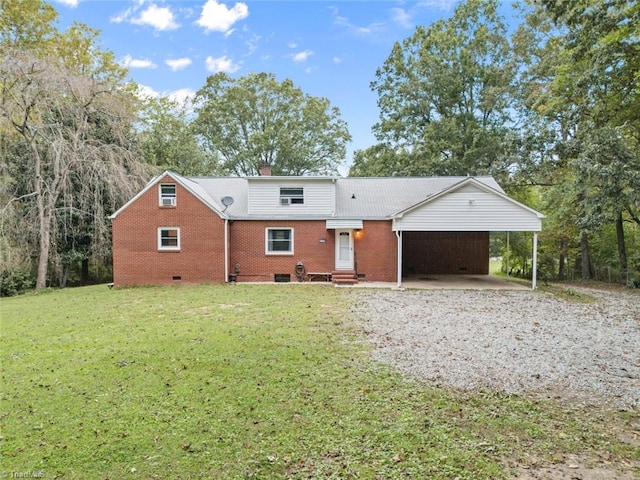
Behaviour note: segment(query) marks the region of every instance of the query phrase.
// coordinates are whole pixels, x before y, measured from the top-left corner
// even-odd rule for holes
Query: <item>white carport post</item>
[[[398,240],[397,247],[397,288],[402,288],[402,231],[396,230],[397,242]]]
[[[533,263],[532,268],[532,289],[535,290],[537,281],[537,247],[538,239],[537,232],[533,232],[533,253],[532,258],[533,256],[532,263]]]
[[[510,265],[510,235],[508,230],[506,233],[506,243],[507,247],[506,252],[506,274],[507,280],[509,279]]]

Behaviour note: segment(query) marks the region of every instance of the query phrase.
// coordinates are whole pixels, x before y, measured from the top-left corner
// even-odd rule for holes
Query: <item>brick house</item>
[[[537,252],[537,238],[543,215],[507,196],[492,177],[423,177],[401,178],[286,177],[270,176],[266,170],[261,176],[188,178],[167,171],[152,180],[138,194],[112,215],[114,284],[119,287],[145,284],[300,281],[333,281],[338,284],[365,281],[396,282],[400,287],[403,276],[433,274],[489,274],[489,232],[494,231],[533,231],[533,258]]]

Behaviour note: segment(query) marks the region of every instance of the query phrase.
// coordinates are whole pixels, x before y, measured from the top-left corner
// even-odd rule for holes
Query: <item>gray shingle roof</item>
[[[469,177],[401,177],[373,178],[368,177],[354,178],[348,177],[339,179],[336,183],[337,205],[337,217],[342,218],[361,218],[365,219],[382,218],[388,218],[399,211],[404,210],[468,178]],[[478,181],[504,194],[504,192],[492,177],[473,177]]]
[[[232,218],[237,217],[246,217],[248,210],[248,183],[246,178],[236,177],[191,177],[190,180],[198,184],[205,193],[218,205],[220,210],[223,211]],[[224,197],[230,197],[234,199],[233,203],[225,209],[220,200]]]
[[[335,219],[388,219],[399,212],[407,209],[469,178],[465,177],[303,177],[185,177],[168,171],[151,180],[144,189],[111,216],[113,218],[166,175],[171,175],[213,209],[229,219],[246,219],[259,218],[249,214],[248,207],[249,181],[256,180],[263,182],[280,182],[284,179],[297,180],[301,183],[308,181],[319,181],[334,180],[336,196],[336,215],[329,217]],[[503,190],[491,176],[473,177],[479,182],[503,194]],[[279,215],[274,212],[268,219],[291,219],[290,215]],[[223,197],[233,197],[233,203],[226,208],[221,201]],[[304,215],[305,219],[328,219],[326,215]]]
[[[392,214],[408,208],[468,178],[469,177],[347,177],[336,179],[336,218],[382,219],[389,218]],[[221,198],[225,196],[233,197],[234,203],[225,210],[230,218],[250,218],[248,211],[248,179],[239,177],[195,177],[188,180],[196,182],[207,195],[222,209]],[[505,193],[492,177],[484,177],[473,177],[478,181],[500,192]],[[272,177],[276,182],[279,177]],[[301,182],[306,177],[300,177]],[[266,177],[262,181],[269,181]]]

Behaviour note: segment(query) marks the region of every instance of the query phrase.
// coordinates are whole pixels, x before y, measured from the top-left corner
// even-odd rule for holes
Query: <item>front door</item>
[[[335,256],[335,270],[353,270],[354,267],[353,236],[352,230],[345,230],[335,229],[335,237],[336,251]]]

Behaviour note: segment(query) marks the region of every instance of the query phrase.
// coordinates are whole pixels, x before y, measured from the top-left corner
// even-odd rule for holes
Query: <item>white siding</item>
[[[508,200],[494,193],[485,191],[473,185],[466,185],[408,212],[401,218],[396,219],[396,229],[406,231],[541,231],[541,219],[533,212],[523,206]]]
[[[300,215],[325,215],[330,216],[335,210],[335,184],[331,180],[321,181],[306,181],[302,179],[290,180],[273,178],[274,179],[249,182],[248,201],[248,214],[253,215],[289,215],[293,217]],[[280,187],[291,188],[302,187],[304,191],[304,205],[280,205]]]

